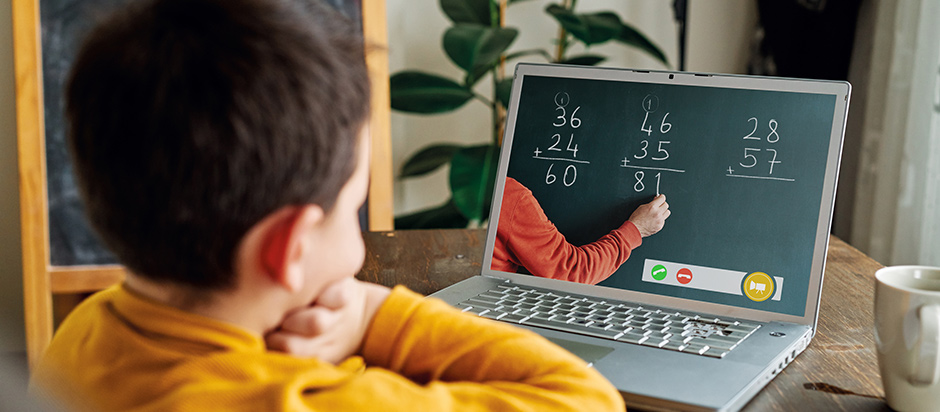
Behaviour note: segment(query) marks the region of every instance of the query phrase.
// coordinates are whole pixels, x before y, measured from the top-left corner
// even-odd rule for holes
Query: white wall
[[[0,244],[0,353],[25,350],[22,291],[22,258],[21,249],[17,155],[15,109],[15,88],[13,62],[12,11],[11,0],[0,0],[0,194]]]
[[[753,1],[723,0],[708,2],[689,2],[686,69],[692,71],[726,73],[744,73],[750,53],[751,36],[757,23],[757,11]],[[391,73],[410,68],[439,74],[461,80],[461,71],[448,60],[441,47],[441,37],[450,23],[440,10],[437,0],[387,0]],[[432,143],[449,142],[468,144],[488,142],[490,134],[490,116],[488,107],[475,100],[453,113],[428,116],[392,112],[393,162],[397,174],[404,162],[419,149]],[[578,12],[609,10],[617,12],[623,20],[640,30],[665,52],[673,70],[678,65],[677,36],[671,1],[653,0],[592,0],[578,2]],[[551,1],[538,0],[517,3],[508,8],[506,24],[519,29],[520,34],[510,51],[540,48],[553,51],[551,40],[557,36],[558,24],[543,10]],[[429,176],[404,181],[396,180],[394,188],[396,215],[436,205],[448,199],[447,170],[442,169]],[[636,68],[667,69],[661,63],[636,50],[617,43],[596,46],[590,51],[610,57],[603,65]],[[476,92],[490,96],[490,82],[483,80]],[[572,49],[568,56],[574,55],[580,50]]]
[[[940,55],[940,28],[935,24],[940,15],[940,4],[931,0],[917,1],[892,1],[873,3],[873,12],[866,15],[872,28],[871,52],[860,57],[862,61],[853,60],[853,65],[869,65],[869,70],[857,73],[856,77],[861,78],[859,93],[868,95],[861,118],[855,120],[861,132],[861,145],[851,238],[851,243],[881,263],[888,265],[913,264],[940,266],[940,140]]]

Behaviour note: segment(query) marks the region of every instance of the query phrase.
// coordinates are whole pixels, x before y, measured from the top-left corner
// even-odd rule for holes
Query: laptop
[[[535,331],[584,359],[617,386],[629,406],[657,410],[739,410],[810,343],[816,328],[845,125],[851,86],[845,82],[520,63],[516,66],[495,182],[482,273],[433,294],[465,311]],[[662,229],[631,250],[629,229],[620,229],[634,209],[664,194],[671,213]]]

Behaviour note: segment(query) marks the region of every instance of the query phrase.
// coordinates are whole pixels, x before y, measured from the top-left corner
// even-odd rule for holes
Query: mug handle
[[[920,327],[921,337],[915,358],[916,364],[914,368],[914,372],[909,379],[913,384],[922,385],[931,385],[937,382],[937,373],[940,369],[940,333],[940,306],[936,305],[929,305],[918,308],[918,313],[920,320]]]

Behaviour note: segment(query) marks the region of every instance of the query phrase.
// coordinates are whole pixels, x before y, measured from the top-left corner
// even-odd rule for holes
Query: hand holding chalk
[[[628,221],[633,223],[639,231],[642,237],[647,237],[660,231],[664,226],[665,221],[671,213],[669,206],[664,195],[660,194],[651,201],[638,207],[631,215]]]

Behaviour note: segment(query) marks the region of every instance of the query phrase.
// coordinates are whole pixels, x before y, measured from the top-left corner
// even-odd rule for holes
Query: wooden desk
[[[883,266],[836,237],[831,237],[817,333],[810,347],[802,354],[744,408],[748,411],[778,410],[783,411],[805,410],[884,411],[889,410],[884,402],[873,335],[874,272]],[[374,232],[364,234],[368,253],[359,278],[388,286],[402,284],[421,294],[429,294],[466,278],[480,273],[485,235],[484,230],[423,230],[418,231]]]

